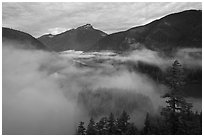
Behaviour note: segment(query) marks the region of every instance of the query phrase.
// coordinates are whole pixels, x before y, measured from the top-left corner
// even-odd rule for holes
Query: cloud
[[[111,112],[118,115],[124,108],[134,118],[130,119],[139,127],[143,127],[146,112],[156,115],[159,114],[160,107],[165,105],[164,100],[160,97],[168,90],[165,86],[152,79],[146,74],[135,71],[130,71],[125,63],[131,60],[135,63],[141,61],[149,64],[153,64],[159,66],[168,61],[157,54],[159,53],[143,49],[139,51],[134,51],[126,55],[116,55],[110,52],[94,53],[87,53],[70,51],[62,54],[48,52],[37,50],[31,50],[17,49],[15,43],[9,45],[3,42],[2,49],[2,96],[2,128],[3,134],[74,134],[78,123],[82,121],[88,122],[91,115],[95,118],[99,118],[104,115],[107,115]],[[191,101],[195,102],[195,109],[199,110],[201,101],[191,98]],[[199,52],[199,49],[183,49],[180,51],[190,52]],[[72,54],[67,57],[65,53]]]
[[[132,27],[145,24],[149,22],[162,17],[171,13],[177,12],[189,9],[202,9],[202,4],[198,2],[196,3],[189,2],[183,3],[120,3],[72,3],[24,3],[7,3],[5,2],[2,4],[3,26],[9,27],[27,32],[37,37],[45,33],[49,33],[49,29],[60,28],[66,28],[64,29],[74,28],[87,23],[93,24],[95,28],[102,30],[108,33],[111,33],[119,31],[126,30]]]
[[[47,53],[36,51],[34,52],[26,50],[18,50],[7,47],[3,49],[3,86],[2,90],[3,92],[3,100],[2,104],[3,116],[3,134],[68,134],[73,133],[75,127],[73,126],[76,121],[76,108],[74,103],[70,101],[65,97],[61,91],[59,86],[56,80],[49,76],[43,71],[38,70],[40,66],[44,61],[49,62],[49,58],[52,57]],[[18,57],[18,63],[14,60]],[[13,55],[8,55],[11,53]],[[54,56],[51,60],[55,58]]]
[[[202,48],[185,48],[178,50],[175,54],[176,58],[181,61],[181,62],[185,67],[190,68],[194,68],[194,69],[198,68],[202,68]]]
[[[162,100],[160,96],[164,88],[163,86],[154,82],[146,76],[140,74],[130,72],[125,69],[110,68],[105,65],[98,68],[96,67],[79,67],[73,58],[69,58],[53,53],[43,52],[45,51],[16,49],[14,43],[13,47],[3,44],[3,50],[2,54],[3,58],[2,83],[3,99],[2,106],[3,114],[2,112],[3,134],[74,134],[78,121],[88,121],[92,112],[98,113],[96,116],[98,117],[111,112],[118,114],[121,107],[116,103],[122,99],[126,106],[132,106],[131,112],[132,116],[136,113],[145,117],[145,112],[150,111],[156,114],[159,106],[162,105]],[[87,99],[86,96],[80,96],[84,94],[91,97],[92,103],[96,105],[91,108],[79,102]],[[103,98],[105,92],[111,98],[107,99],[109,105],[116,106],[111,109],[105,108],[107,104]],[[104,112],[96,112],[95,109],[101,107],[99,101],[104,104],[103,108]],[[96,96],[92,94],[98,93],[101,94],[97,100]],[[137,119],[138,123],[143,124],[143,119]],[[143,98],[143,103],[141,102],[139,98]],[[138,111],[139,109],[143,111]]]

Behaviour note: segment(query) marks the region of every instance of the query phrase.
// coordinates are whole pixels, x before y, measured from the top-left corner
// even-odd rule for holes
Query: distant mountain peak
[[[62,33],[55,35],[44,35],[38,38],[38,40],[39,40],[48,47],[51,49],[49,50],[58,51],[73,50],[88,51],[97,41],[103,37],[105,37],[107,34],[97,29],[93,28],[91,24],[86,24],[74,29],[68,30]]]
[[[93,26],[90,24],[86,24],[84,25],[77,28],[78,29],[93,29]]]

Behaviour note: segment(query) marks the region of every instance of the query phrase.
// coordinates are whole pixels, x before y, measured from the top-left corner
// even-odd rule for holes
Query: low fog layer
[[[159,114],[160,107],[165,105],[164,100],[160,97],[167,91],[167,87],[156,82],[146,75],[138,72],[129,71],[125,65],[121,65],[122,62],[132,61],[136,63],[140,61],[159,66],[164,71],[174,60],[170,58],[163,58],[156,52],[145,49],[138,51],[134,51],[128,54],[120,55],[111,52],[91,53],[87,53],[71,51],[64,52],[59,54],[35,50],[30,50],[16,49],[14,44],[10,46],[3,44],[3,50],[2,54],[3,58],[3,114],[2,118],[3,122],[3,134],[74,134],[79,121],[84,121],[87,123],[91,116],[97,119],[112,112],[118,115],[124,108],[131,116],[133,121],[139,128],[143,126],[144,119],[147,111],[154,115]],[[198,48],[199,53],[196,57],[190,54],[194,49],[183,49],[177,52],[176,57],[180,59],[187,66],[193,65],[200,68],[202,65],[200,50]],[[199,104],[193,97],[188,99]],[[192,61],[197,58],[196,62]],[[201,108],[195,108],[199,110]]]

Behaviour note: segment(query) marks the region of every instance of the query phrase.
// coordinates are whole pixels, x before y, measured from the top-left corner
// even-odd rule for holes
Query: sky
[[[23,31],[28,33],[35,37],[38,37],[49,33],[53,34],[57,34],[73,28],[76,28],[85,24],[92,24],[93,27],[101,30],[108,34],[129,29],[129,28],[146,24],[156,19],[158,19],[166,15],[173,13],[191,9],[202,9],[202,2],[191,3],[193,2],[177,3],[172,3],[162,2],[158,3],[142,2],[129,3],[109,2],[98,3],[82,2],[76,2],[58,3],[52,2],[48,3],[32,2],[27,3],[17,2],[8,2],[10,3],[3,2],[2,7],[2,23],[3,27],[7,27]]]

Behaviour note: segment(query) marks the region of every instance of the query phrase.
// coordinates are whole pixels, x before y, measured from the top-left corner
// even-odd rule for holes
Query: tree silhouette
[[[91,118],[87,127],[86,134],[89,135],[96,135],[97,133],[97,132],[94,120],[92,119],[94,118]]]
[[[99,122],[96,123],[97,134],[98,133],[100,135],[104,135],[108,134],[108,122],[107,124],[108,120],[106,117],[102,117]]]
[[[138,134],[138,130],[136,126],[135,127],[134,123],[130,123],[129,125],[128,123],[127,129],[125,133],[127,135],[137,135]]]
[[[147,135],[150,134],[151,134],[151,128],[150,123],[149,112],[148,114],[147,112],[145,121],[144,125],[145,125],[143,130],[143,134]]]
[[[108,120],[108,131],[109,135],[115,135],[116,133],[116,123],[113,113],[110,113]]]
[[[117,122],[117,129],[118,133],[123,134],[125,134],[126,131],[128,126],[129,122],[128,122],[130,118],[128,114],[127,114],[124,110],[118,119]]]
[[[84,126],[84,122],[80,122],[80,123],[77,130],[77,135],[85,135],[85,132],[86,130]]]
[[[181,112],[184,113],[188,113],[190,110],[192,106],[190,103],[187,103],[182,95],[181,87],[185,84],[184,79],[184,75],[182,66],[176,59],[169,71],[169,75],[166,80],[168,87],[171,90],[162,97],[167,98],[166,103],[168,104],[167,107],[163,108],[163,109],[161,113],[166,119],[165,119],[170,130],[170,134],[177,134],[177,132],[179,124],[179,117]]]

